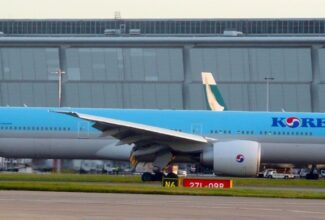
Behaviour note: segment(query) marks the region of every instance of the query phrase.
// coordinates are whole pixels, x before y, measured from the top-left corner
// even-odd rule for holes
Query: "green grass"
[[[82,192],[113,193],[130,193],[153,194],[186,195],[224,196],[262,197],[283,198],[298,198],[321,199],[325,199],[325,191],[304,191],[300,188],[307,187],[311,187],[318,188],[325,187],[325,180],[306,180],[302,179],[286,180],[263,179],[253,178],[230,178],[234,180],[234,189],[214,189],[198,188],[194,189],[186,188],[171,188],[167,189],[162,187],[158,182],[145,184],[141,182],[140,176],[130,176],[95,175],[65,174],[32,174],[10,173],[0,173],[0,190],[23,190],[46,191]],[[258,187],[267,187],[260,190]],[[279,191],[273,188],[279,187]],[[257,187],[252,189],[248,187]],[[272,189],[266,189],[271,186]],[[241,188],[236,188],[237,185]],[[296,186],[300,189],[295,189]]]
[[[325,199],[325,192],[306,192],[287,190],[274,190],[242,189],[210,189],[202,188],[198,189],[184,188],[163,188],[157,185],[152,186],[136,184],[125,185],[111,184],[112,185],[102,184],[69,183],[33,182],[19,182],[14,181],[10,182],[0,182],[0,190],[18,190],[41,191],[51,191],[74,192],[110,193],[125,193],[148,194],[182,195],[192,195],[215,196],[230,196],[253,197],[285,198],[321,199]]]
[[[254,178],[232,178],[234,182],[234,186],[257,186],[264,187],[262,186],[269,187],[314,187],[316,188],[325,187],[325,180],[323,179],[316,180],[296,179],[274,179]]]
[[[141,181],[141,177],[139,176],[130,175],[126,176],[122,175],[103,175],[81,174],[54,174],[50,173],[46,174],[35,174],[13,173],[1,173],[0,176],[0,182],[3,181],[25,181],[48,182],[88,182],[111,183],[140,183]]]

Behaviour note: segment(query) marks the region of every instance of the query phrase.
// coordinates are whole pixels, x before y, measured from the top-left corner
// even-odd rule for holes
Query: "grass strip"
[[[71,192],[106,193],[124,193],[147,194],[177,195],[185,195],[208,196],[229,196],[252,197],[277,198],[288,198],[311,199],[325,199],[325,192],[298,191],[286,190],[271,190],[265,189],[261,190],[257,189],[216,189],[198,188],[194,189],[188,188],[163,188],[159,186],[145,186],[137,184],[123,185],[106,185],[94,184],[72,183],[31,182],[0,182],[0,190],[16,190],[39,191],[50,191]]]
[[[55,174],[51,173],[43,174],[35,174],[13,173],[0,173],[0,181],[23,181],[46,182],[69,182],[92,183],[141,183],[141,177],[137,175],[114,175],[92,174]],[[313,187],[318,188],[325,187],[325,179],[316,180],[296,179],[275,179],[253,178],[233,178],[229,177],[229,179],[233,179],[235,188],[237,186],[243,186],[272,187]],[[193,178],[208,178],[206,177],[190,177]]]
[[[234,182],[234,186],[259,186],[264,187],[262,186],[269,187],[313,187],[318,188],[325,187],[325,180],[323,179],[316,180],[298,179],[275,179],[255,178],[232,178]]]
[[[35,174],[15,173],[0,173],[0,181],[25,181],[48,182],[97,182],[102,183],[100,182],[111,183],[141,183],[141,177],[134,175],[112,175],[90,174],[56,174],[52,173],[40,174]]]

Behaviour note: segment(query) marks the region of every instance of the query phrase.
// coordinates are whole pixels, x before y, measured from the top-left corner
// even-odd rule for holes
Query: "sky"
[[[325,18],[325,0],[0,0],[0,19],[8,19],[21,18],[28,19],[79,18],[104,18],[108,19],[113,18],[116,11],[120,12],[122,18]]]

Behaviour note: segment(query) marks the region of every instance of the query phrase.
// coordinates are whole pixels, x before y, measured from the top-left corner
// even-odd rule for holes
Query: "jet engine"
[[[200,159],[202,164],[213,168],[214,172],[219,175],[240,176],[245,177],[252,176],[256,176],[259,170],[261,154],[260,143],[254,141],[238,140],[232,141],[222,141],[214,143],[213,146],[206,149],[201,153]]]

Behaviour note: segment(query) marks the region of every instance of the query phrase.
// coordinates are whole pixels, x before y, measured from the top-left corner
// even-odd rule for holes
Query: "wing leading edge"
[[[93,122],[93,127],[103,132],[102,136],[112,136],[120,140],[121,143],[126,144],[142,144],[146,143],[149,145],[155,143],[182,142],[200,144],[204,144],[209,143],[210,139],[198,135],[175,131],[174,130],[162,128],[154,126],[120,120],[81,113],[69,111],[52,111],[54,112],[68,115],[85,120]]]

